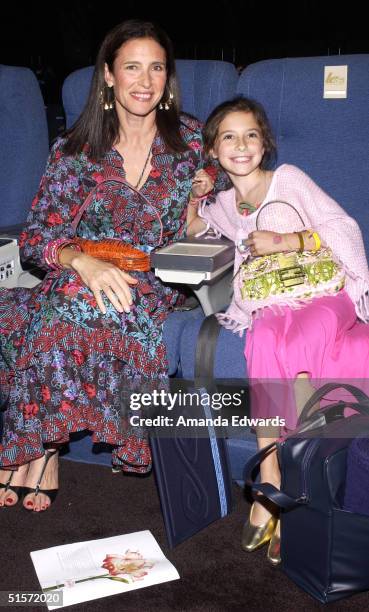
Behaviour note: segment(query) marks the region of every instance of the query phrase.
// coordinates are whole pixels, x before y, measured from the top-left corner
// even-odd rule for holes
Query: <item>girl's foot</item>
[[[6,470],[0,470],[0,507],[10,507],[16,505],[19,499],[20,489],[24,486],[28,471],[29,465],[25,464],[14,471]]]
[[[255,526],[259,526],[264,524],[273,516],[271,512],[262,504],[256,501],[255,501],[252,507],[252,516],[250,516],[250,521],[251,525]]]
[[[274,531],[269,544],[267,554],[267,558],[270,563],[275,566],[281,564],[281,547],[280,524],[280,520],[278,520]]]
[[[259,512],[256,519],[255,517],[255,513],[260,505],[258,502],[254,502],[251,508],[249,517],[245,524],[244,524],[241,543],[244,550],[251,552],[259,548],[270,541],[276,527],[277,519],[270,513],[266,511],[265,521],[260,522],[260,516],[263,514]]]
[[[25,483],[25,486],[28,490],[23,501],[23,506],[28,510],[39,512],[45,511],[51,504],[55,498],[58,487],[58,450],[46,450],[44,456],[30,462],[29,469]]]

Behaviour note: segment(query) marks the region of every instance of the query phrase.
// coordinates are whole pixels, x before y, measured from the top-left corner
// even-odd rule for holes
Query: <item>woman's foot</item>
[[[44,456],[30,462],[29,469],[25,483],[25,486],[28,490],[23,501],[23,506],[28,510],[39,512],[46,511],[55,498],[56,492],[58,488],[58,450],[46,450]]]
[[[29,465],[25,464],[14,471],[4,470],[0,470],[0,507],[10,507],[15,505],[18,501],[21,488],[24,486],[28,471]]]

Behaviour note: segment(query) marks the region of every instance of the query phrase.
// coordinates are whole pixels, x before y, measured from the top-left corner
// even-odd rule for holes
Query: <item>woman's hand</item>
[[[192,183],[191,195],[195,198],[199,198],[207,194],[213,189],[214,183],[212,179],[206,171],[200,168],[195,174]]]
[[[298,235],[295,233],[282,234],[264,230],[258,230],[250,233],[245,243],[250,249],[251,255],[258,256],[280,252],[298,250],[300,246]]]
[[[111,263],[100,260],[83,253],[75,252],[71,259],[68,266],[77,272],[86,286],[91,290],[102,313],[106,315],[106,308],[104,304],[101,292],[103,292],[117,311],[129,313],[132,302],[132,298],[129,285],[135,285],[138,281],[127,273],[122,271]]]

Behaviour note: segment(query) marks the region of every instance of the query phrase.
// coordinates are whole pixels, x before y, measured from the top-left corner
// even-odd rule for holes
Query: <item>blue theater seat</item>
[[[0,208],[1,212],[0,229],[1,233],[17,235],[23,226],[44,170],[49,150],[48,139],[48,132],[45,108],[38,82],[33,72],[28,68],[0,65],[0,131],[1,135],[0,144]]]
[[[292,163],[302,168],[357,220],[363,232],[367,253],[369,255],[369,122],[369,54],[282,59],[262,61],[248,66],[238,78],[234,66],[225,62],[176,60],[183,102],[183,110],[204,120],[212,109],[223,100],[231,98],[237,93],[259,100],[265,107],[270,118],[278,146],[278,163]],[[36,78],[29,69],[0,66],[0,127],[2,135],[0,147],[0,166],[2,226],[12,226],[23,223],[42,174],[48,152],[46,118],[42,99]],[[170,374],[192,379],[197,337],[203,314],[200,308],[193,311],[171,313],[164,328],[164,337],[167,347]],[[215,364],[215,377],[246,380],[246,365],[243,354],[244,340],[222,328],[218,341]],[[68,128],[73,124],[81,112],[86,100],[92,74],[92,67],[73,72],[66,80],[63,87],[63,96]],[[348,90],[346,99],[323,99],[324,66],[328,66],[348,65]],[[247,431],[237,439],[231,438],[228,442],[233,474],[236,479],[241,478],[241,467],[256,447],[255,438]],[[92,455],[89,438],[72,445],[69,458],[86,461],[111,462],[108,454]]]
[[[369,55],[356,55],[267,60],[250,65],[241,73],[237,86],[237,93],[257,100],[263,104],[269,116],[276,139],[278,152],[278,164],[289,163],[297,165],[311,176],[317,183],[343,206],[347,212],[357,220],[362,230],[367,253],[369,257]],[[243,353],[245,338],[241,340],[229,331],[222,328],[217,344],[215,368],[215,376],[221,378],[233,377],[245,378],[247,365]],[[346,99],[323,99],[324,66],[328,66],[348,65],[348,90]],[[180,360],[182,371],[188,375],[193,374],[197,339],[200,321],[187,322],[182,335]],[[238,439],[229,439],[228,444],[234,477],[240,479],[240,467],[256,449],[256,441],[246,433]]]
[[[181,93],[182,110],[197,117],[201,120],[205,120],[213,108],[221,102],[234,96],[235,94],[238,75],[234,65],[227,62],[211,60],[182,60],[178,59],[176,65]],[[70,74],[65,80],[62,91],[67,127],[72,126],[80,114],[86,102],[93,72],[93,67],[86,67]],[[186,324],[198,320],[204,316],[200,307],[191,311],[171,313],[164,326],[163,335],[166,344],[170,375],[181,374],[180,359],[180,342]],[[82,461],[94,461],[104,463],[110,463],[110,456],[103,452],[96,454],[91,453],[91,446],[90,436],[79,436],[77,440],[70,444],[70,452],[65,458]]]
[[[362,229],[367,253],[369,256],[369,219],[368,215],[369,193],[369,54],[280,59],[263,61],[248,66],[240,76],[237,87],[237,93],[259,100],[264,106],[271,121],[278,152],[278,164],[291,163],[304,170],[352,216],[356,219]],[[324,66],[348,66],[348,87],[346,99],[323,99]]]
[[[204,121],[215,106],[235,95],[238,76],[237,72],[233,64],[227,62],[212,60],[183,60],[177,59],[176,66],[181,94],[182,110]],[[67,127],[71,127],[80,115],[86,102],[94,68],[91,66],[74,71],[66,78],[62,88],[63,103],[65,111]]]

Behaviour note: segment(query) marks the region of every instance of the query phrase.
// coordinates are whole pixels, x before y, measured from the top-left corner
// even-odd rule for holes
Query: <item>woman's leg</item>
[[[39,483],[40,492],[30,492],[26,494],[23,501],[23,505],[26,509],[38,512],[46,510],[50,505],[52,501],[48,495],[42,492],[43,491],[58,489],[58,457],[59,453],[57,449],[49,449],[52,454],[48,460],[45,455],[30,462],[27,476],[24,485],[34,490]],[[45,461],[47,461],[44,471]],[[40,479],[42,473],[42,478]]]

